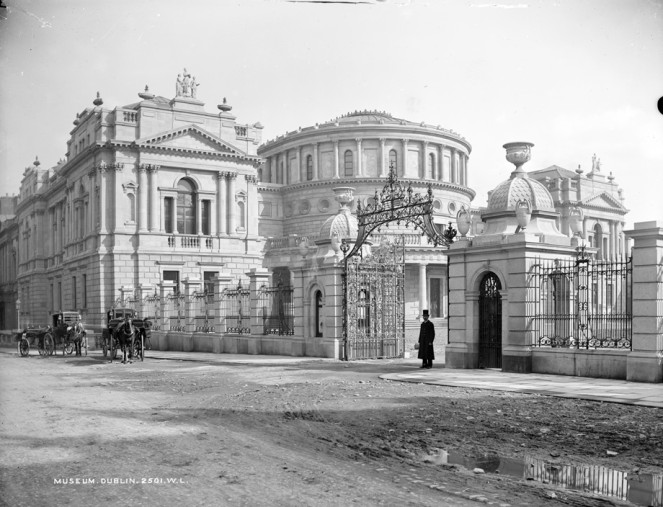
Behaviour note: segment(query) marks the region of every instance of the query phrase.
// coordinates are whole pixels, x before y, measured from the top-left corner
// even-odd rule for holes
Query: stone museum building
[[[108,309],[122,299],[161,301],[149,311],[170,316],[159,326],[164,333],[253,333],[259,326],[248,315],[260,305],[255,294],[258,287],[287,287],[290,292],[274,315],[288,313],[289,327],[278,322],[281,344],[270,349],[262,337],[253,348],[240,345],[231,350],[339,357],[340,317],[338,278],[342,265],[341,240],[353,243],[357,232],[357,210],[373,207],[391,172],[415,194],[432,196],[432,220],[439,234],[449,225],[459,229],[461,217],[470,217],[462,238],[475,238],[472,254],[482,258],[482,249],[518,232],[515,211],[525,201],[536,216],[528,233],[566,243],[583,239],[600,260],[626,256],[624,196],[613,175],[602,173],[600,160],[593,156],[590,170],[546,167],[500,183],[489,193],[487,208],[471,206],[475,197],[469,160],[473,148],[462,135],[440,126],[398,118],[384,111],[357,111],[288,132],[264,142],[260,122],[240,123],[225,98],[210,112],[198,96],[196,79],[186,72],[178,76],[174,97],[169,98],[146,91],[137,94],[140,100],[123,106],[106,107],[99,93],[91,106],[75,114],[64,159],[45,168],[37,159],[25,169],[19,195],[0,198],[0,330],[48,323],[51,312],[77,309],[90,330],[97,333],[103,327]],[[403,310],[406,335],[416,335],[424,308],[445,335],[449,310],[449,259],[459,259],[458,253],[430,243],[427,234],[392,223],[371,235],[369,242],[376,250],[398,238],[404,245]],[[223,291],[232,293],[232,306],[214,310],[209,303]],[[453,361],[466,361],[467,353],[451,347]],[[220,311],[238,316],[220,326]],[[165,307],[165,299],[180,294],[190,299],[174,300]]]

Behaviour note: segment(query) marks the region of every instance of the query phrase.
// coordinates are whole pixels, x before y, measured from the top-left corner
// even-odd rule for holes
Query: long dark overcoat
[[[434,360],[435,358],[433,344],[435,336],[435,331],[433,323],[429,320],[422,322],[420,329],[418,359],[427,359]]]

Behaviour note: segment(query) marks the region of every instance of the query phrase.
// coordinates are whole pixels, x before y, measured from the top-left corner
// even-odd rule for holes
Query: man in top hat
[[[422,368],[432,368],[432,363],[435,358],[434,353],[433,343],[435,336],[434,324],[429,321],[429,314],[428,310],[423,310],[423,321],[421,324],[419,339],[419,345],[418,358],[423,360]]]

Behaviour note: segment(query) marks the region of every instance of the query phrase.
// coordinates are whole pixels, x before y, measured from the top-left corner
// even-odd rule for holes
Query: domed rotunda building
[[[288,132],[260,146],[257,153],[265,161],[259,171],[259,235],[267,237],[264,266],[274,272],[287,271],[287,248],[292,248],[305,237],[309,243],[321,239],[323,224],[338,212],[334,189],[348,186],[353,195],[352,210],[356,212],[357,200],[364,206],[372,203],[376,190],[383,190],[391,166],[401,183],[424,195],[431,183],[434,199],[434,221],[440,229],[455,220],[458,212],[462,207],[468,208],[476,193],[468,185],[468,160],[472,149],[470,143],[456,132],[438,126],[396,118],[386,112],[376,111],[356,111],[330,121]],[[404,234],[406,252],[405,295],[406,327],[417,326],[421,310],[428,308],[433,319],[446,317],[447,262],[443,247],[434,248],[420,232],[411,228],[399,230],[394,224],[381,230],[383,235]],[[381,238],[372,237],[378,244]]]

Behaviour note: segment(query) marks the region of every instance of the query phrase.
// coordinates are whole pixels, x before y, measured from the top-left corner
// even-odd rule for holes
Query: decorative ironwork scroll
[[[439,234],[432,219],[433,201],[432,185],[429,181],[426,194],[422,195],[413,191],[411,184],[406,187],[398,180],[392,164],[390,168],[386,184],[380,192],[376,190],[372,203],[362,207],[361,202],[357,201],[358,235],[353,247],[346,257],[350,258],[357,254],[368,237],[375,230],[379,231],[383,227],[394,221],[398,226],[403,222],[407,228],[410,224],[422,231],[422,235],[427,235],[429,243],[433,243],[434,246],[451,244],[456,233],[450,225],[444,234]]]
[[[225,317],[225,328],[227,333],[250,334],[251,330],[250,325],[250,289],[244,288],[240,282],[236,289],[224,289],[221,301],[221,312]]]

